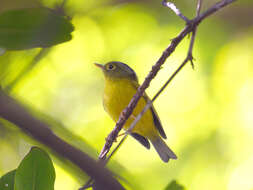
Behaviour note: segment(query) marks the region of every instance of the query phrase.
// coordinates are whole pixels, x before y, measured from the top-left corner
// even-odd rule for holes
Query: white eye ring
[[[108,71],[109,70],[114,70],[116,67],[114,65],[110,64],[107,66]]]

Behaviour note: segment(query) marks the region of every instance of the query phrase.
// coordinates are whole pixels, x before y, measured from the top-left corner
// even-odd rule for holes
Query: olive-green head
[[[111,61],[113,62],[109,62],[104,65],[96,63],[94,64],[97,66],[102,69],[105,77],[108,78],[114,79],[125,78],[132,80],[137,80],[137,77],[133,69],[132,69],[127,65],[121,62]]]

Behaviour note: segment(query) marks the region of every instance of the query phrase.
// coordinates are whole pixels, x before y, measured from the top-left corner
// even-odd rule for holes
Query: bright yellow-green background
[[[152,147],[149,152],[130,137],[113,158],[110,167],[129,182],[128,189],[148,190],[163,189],[173,178],[190,190],[253,190],[253,184],[253,43],[253,1],[246,0],[235,3],[204,21],[198,29],[194,51],[196,69],[192,70],[189,64],[182,70],[171,84],[155,102],[156,109],[159,114],[168,137],[167,143],[178,154],[178,160],[163,164]],[[121,61],[130,65],[136,72],[141,83],[164,49],[183,27],[184,23],[169,10],[161,5],[160,1],[145,1],[126,3],[118,3],[114,1],[68,0],[65,5],[68,14],[73,15],[73,23],[75,28],[72,41],[54,47],[28,74],[12,87],[10,93],[22,102],[29,106],[32,112],[38,111],[50,116],[65,126],[72,134],[57,128],[59,135],[96,157],[103,145],[106,136],[115,125],[104,111],[102,106],[103,80],[102,73],[92,64],[96,62],[103,63],[113,60]],[[0,121],[0,176],[17,167],[22,158],[35,143],[23,135],[14,127]],[[36,54],[40,50],[36,50],[9,52],[0,57],[0,74],[2,87],[7,87]],[[186,56],[189,40],[185,39],[167,61],[147,91],[151,98]],[[53,156],[57,174],[56,183],[56,190],[77,189],[80,185],[77,181],[78,175],[56,158]],[[196,2],[192,0],[178,1],[178,7],[189,17],[193,16]],[[28,6],[38,6],[32,1],[27,0],[21,6],[19,1],[6,1],[0,11],[14,7]],[[46,0],[41,4],[52,7],[56,1]],[[80,138],[91,147],[87,148],[80,142]],[[209,1],[204,4],[204,8],[215,2]]]

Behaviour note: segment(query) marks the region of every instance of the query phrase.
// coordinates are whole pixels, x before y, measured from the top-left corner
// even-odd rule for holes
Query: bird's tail
[[[159,155],[161,159],[165,162],[168,162],[170,158],[171,159],[177,159],[177,156],[175,154],[166,144],[160,137],[157,138],[153,140],[152,138],[151,142],[153,145],[155,149]]]

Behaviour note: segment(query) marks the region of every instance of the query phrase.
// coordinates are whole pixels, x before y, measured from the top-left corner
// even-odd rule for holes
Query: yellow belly
[[[134,95],[136,92],[136,90],[133,84],[131,84],[131,81],[127,79],[114,80],[106,79],[104,94],[103,101],[104,107],[105,109],[114,121],[117,122],[118,119],[120,114],[124,108],[128,105],[131,99]],[[152,111],[148,110],[134,128],[133,132],[137,133],[145,137],[149,138],[156,137],[158,134],[153,121],[153,117],[151,112]],[[140,113],[145,106],[146,104],[146,100],[142,97],[139,101],[137,105],[132,114],[126,123],[124,127],[126,129],[128,129],[136,116]]]

